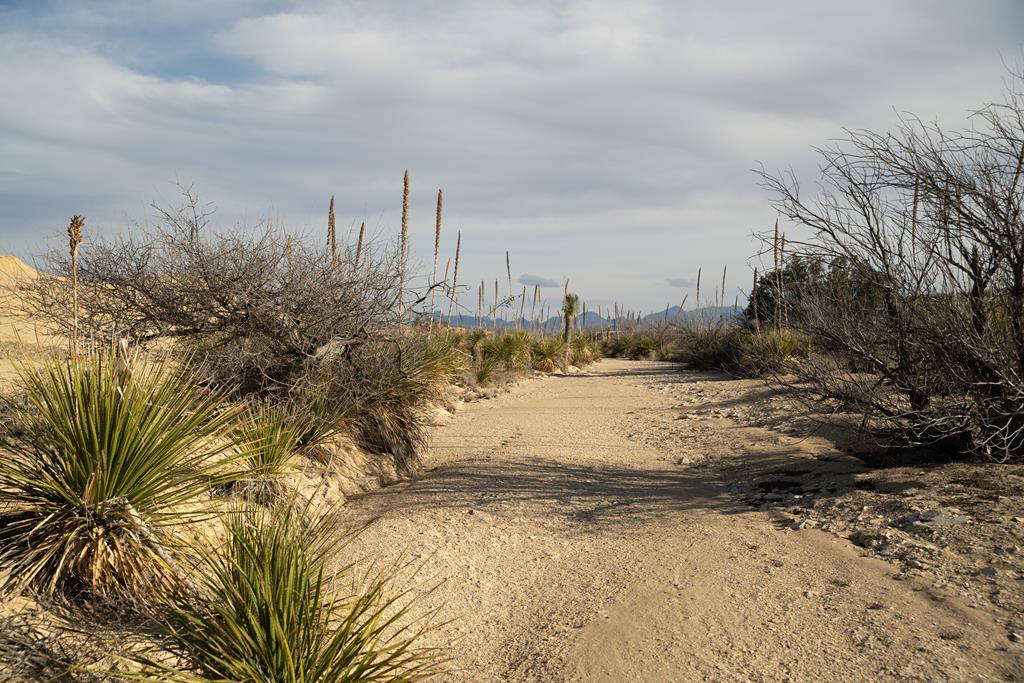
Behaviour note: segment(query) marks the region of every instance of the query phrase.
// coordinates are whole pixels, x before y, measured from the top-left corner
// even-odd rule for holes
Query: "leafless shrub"
[[[184,189],[184,206],[173,210],[156,208],[158,221],[151,227],[138,226],[125,236],[89,242],[77,253],[78,324],[82,337],[106,344],[113,337],[127,337],[144,346],[173,341],[191,362],[202,363],[212,381],[233,391],[237,396],[256,395],[309,409],[307,441],[345,421],[368,443],[373,427],[364,424],[386,395],[399,420],[378,420],[376,426],[389,432],[377,450],[393,452],[407,463],[421,438],[413,413],[422,406],[423,392],[412,389],[423,368],[417,367],[419,337],[406,332],[425,313],[421,308],[436,285],[428,286],[425,292],[403,292],[404,255],[399,245],[370,240],[361,228],[357,244],[343,244],[339,235],[322,245],[287,233],[270,224],[252,229],[217,230],[211,226],[212,212],[190,187]],[[47,256],[44,272],[33,284],[38,315],[70,333],[76,323],[69,257],[56,252]]]
[[[901,443],[940,445],[965,454],[983,454],[1001,461],[1024,456],[1024,192],[1024,76],[1011,77],[1004,100],[978,110],[972,129],[952,133],[909,116],[892,132],[853,131],[836,144],[820,150],[822,173],[816,197],[806,197],[793,173],[760,174],[782,216],[811,230],[809,239],[789,241],[790,252],[817,266],[821,277],[806,283],[789,301],[795,307],[788,324],[809,335],[817,348],[827,353],[802,364],[804,380],[816,388],[816,393],[864,414],[870,426]]]

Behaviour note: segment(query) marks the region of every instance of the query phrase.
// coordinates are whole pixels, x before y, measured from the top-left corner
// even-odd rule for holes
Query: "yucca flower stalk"
[[[332,263],[336,263],[337,259],[336,225],[334,206],[334,196],[332,195],[330,199],[328,217],[328,241],[332,259]]]
[[[510,263],[510,255],[509,251],[506,251],[506,265],[508,284],[508,291],[510,298],[512,295],[512,277]]]
[[[68,228],[71,280],[72,290],[72,318],[71,353],[72,357],[77,357],[79,353],[79,306],[78,283],[78,250],[84,239],[83,230],[85,223],[85,217],[75,214],[70,220]]]
[[[27,428],[23,437],[6,442],[7,453],[0,461],[0,569],[6,577],[6,588],[31,587],[47,595],[88,596],[136,601],[150,587],[167,581],[179,525],[209,512],[201,507],[185,511],[201,494],[229,478],[214,473],[213,461],[229,447],[223,436],[234,414],[222,408],[223,396],[198,390],[196,375],[174,369],[168,362],[143,363],[129,358],[130,368],[115,360],[108,351],[66,362],[52,361],[39,368],[18,368],[28,403],[18,411]]]
[[[409,173],[407,169],[404,174],[402,208],[399,263],[399,289],[398,310],[400,319],[404,317],[404,295],[407,272],[406,273],[409,247],[409,205],[410,183]]]
[[[457,305],[458,294],[457,296],[458,277],[461,246],[461,231],[458,231],[453,275],[451,297],[449,305],[448,316],[450,320],[453,310]]]
[[[727,269],[727,265],[722,268],[723,270],[721,288],[721,296],[719,306],[724,306],[725,296],[725,290]]]
[[[358,235],[354,259],[354,267],[358,267],[360,263],[364,240],[366,224],[364,220],[361,224]]]
[[[443,200],[443,194],[441,189],[439,189],[437,199],[435,230],[434,251],[432,272],[430,286],[431,286],[430,313],[430,324],[433,325],[435,308],[435,288],[441,236]]]

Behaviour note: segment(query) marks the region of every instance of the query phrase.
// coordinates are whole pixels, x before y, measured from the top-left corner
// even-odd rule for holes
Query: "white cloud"
[[[555,279],[536,275],[524,274],[518,278],[517,282],[520,284],[532,287],[557,287],[562,285]]]
[[[122,215],[169,193],[169,180],[195,180],[226,222],[275,208],[297,227],[321,225],[326,196],[337,195],[339,216],[394,229],[403,169],[412,171],[414,244],[421,259],[429,257],[432,199],[438,187],[446,189],[445,244],[461,228],[465,250],[459,276],[469,282],[501,273],[506,248],[520,269],[566,275],[586,297],[654,308],[675,295],[667,279],[724,265],[742,282],[753,230],[767,228],[774,218],[749,169],[762,160],[770,168],[792,165],[806,178],[815,165],[808,148],[840,133],[842,126],[890,126],[897,107],[957,125],[966,110],[997,94],[1002,76],[999,53],[1019,49],[1019,4],[994,2],[985,10],[955,2],[788,3],[785,8],[761,3],[570,2],[355,3],[210,0],[200,3],[78,3],[67,0],[47,12],[0,12],[0,90],[6,98],[0,114],[0,249],[22,249],[27,236],[63,222],[70,209],[90,211],[94,224],[123,225]]]

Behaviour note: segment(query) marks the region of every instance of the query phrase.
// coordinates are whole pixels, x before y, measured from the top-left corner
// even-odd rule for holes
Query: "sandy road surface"
[[[661,363],[605,360],[585,374],[531,380],[494,399],[466,405],[451,422],[436,429],[423,477],[354,499],[338,516],[342,525],[364,529],[351,548],[353,553],[422,561],[416,580],[424,587],[444,581],[424,599],[448,622],[429,637],[450,653],[447,681],[974,681],[1023,680],[1022,648],[1007,647],[1006,634],[990,616],[956,597],[929,590],[920,580],[894,580],[892,565],[867,556],[849,541],[812,529],[791,531],[733,495],[719,465],[743,457],[767,460],[829,446],[806,440],[797,441],[717,415],[696,430],[679,419],[681,412],[701,413],[700,401],[685,401],[701,378]],[[756,391],[733,402],[757,401]]]

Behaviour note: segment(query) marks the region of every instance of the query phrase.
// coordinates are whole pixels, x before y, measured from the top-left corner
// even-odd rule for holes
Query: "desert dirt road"
[[[733,396],[715,395],[714,380],[664,363],[606,360],[579,374],[530,379],[497,397],[464,405],[450,422],[436,428],[422,476],[351,500],[338,517],[345,527],[363,530],[349,548],[352,555],[419,562],[414,580],[419,589],[434,588],[423,599],[445,623],[428,636],[448,654],[446,681],[977,681],[1021,680],[1024,664],[1020,647],[1006,647],[1006,634],[989,615],[955,596],[931,591],[921,579],[895,580],[893,565],[868,556],[847,540],[816,529],[794,530],[731,493],[737,471],[753,472],[763,463],[816,458],[833,448],[828,442],[741,424],[741,411],[759,398],[754,388]]]

